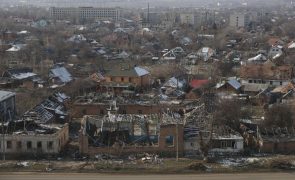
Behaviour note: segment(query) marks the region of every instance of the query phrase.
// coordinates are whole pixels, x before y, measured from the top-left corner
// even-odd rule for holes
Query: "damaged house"
[[[164,99],[167,99],[169,97],[175,97],[177,98],[184,97],[185,93],[184,90],[185,90],[187,86],[187,82],[186,79],[178,77],[172,77],[165,82],[161,88],[161,92],[162,96]],[[168,97],[166,98],[163,97]]]
[[[184,129],[184,151],[187,156],[197,156],[204,153],[206,151],[211,154],[233,154],[240,153],[244,151],[244,141],[243,137],[236,132],[225,126],[217,127],[211,125],[212,121],[211,114],[206,111],[206,106],[208,106],[201,101],[191,109],[187,110],[184,116],[184,120],[185,124]]]
[[[28,111],[23,115],[23,119],[28,120],[34,120],[34,122],[42,124],[43,123],[53,123],[51,122],[58,123],[63,123],[67,122],[68,113],[67,112],[66,104],[69,99],[69,97],[62,93],[56,93],[54,94],[43,101],[32,109]]]
[[[65,106],[66,101],[69,99],[64,93],[56,93],[51,96],[27,112],[18,120],[14,120],[14,102],[15,97],[14,93],[2,92],[2,103],[8,112],[10,118],[9,121],[3,122],[1,124],[0,136],[4,137],[0,139],[0,154],[4,154],[10,157],[14,157],[17,155],[39,156],[51,154],[58,154],[63,150],[69,139],[69,127],[65,120],[66,120],[67,114]]]
[[[116,116],[109,113],[109,117],[100,117],[102,118],[85,116],[81,124],[81,128],[79,138],[80,153],[85,154],[92,155],[104,153],[109,153],[115,155],[122,155],[147,152],[145,153],[156,153],[160,154],[163,153],[174,154],[178,152],[181,157],[183,154],[183,124],[177,124],[179,125],[167,123],[167,124],[158,123],[160,116],[156,114],[146,115],[120,115]]]
[[[2,156],[4,152],[6,156],[15,157],[15,155],[20,155],[37,156],[47,154],[45,155],[52,154],[57,154],[61,152],[68,141],[69,137],[69,129],[68,124],[60,125],[53,124],[49,125],[42,124],[38,124],[33,121],[21,120],[17,120],[13,121],[9,121],[4,124],[0,134],[4,137],[0,141],[0,153]],[[4,133],[2,130],[4,129],[5,135],[2,134]]]
[[[198,50],[197,54],[199,57],[201,59],[206,62],[207,61],[215,54],[215,52],[212,48],[206,47],[201,48],[200,50]]]

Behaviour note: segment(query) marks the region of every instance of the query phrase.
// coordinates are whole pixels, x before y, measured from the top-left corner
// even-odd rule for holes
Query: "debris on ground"
[[[28,167],[30,165],[29,162],[25,161],[24,162],[20,162],[16,163],[17,166],[24,167]]]
[[[277,161],[273,161],[271,164],[271,168],[277,169],[288,170],[295,170],[295,161],[293,160],[294,161],[282,160],[275,160]]]
[[[201,162],[194,162],[190,164],[189,163],[188,169],[198,171],[211,171],[211,167]]]

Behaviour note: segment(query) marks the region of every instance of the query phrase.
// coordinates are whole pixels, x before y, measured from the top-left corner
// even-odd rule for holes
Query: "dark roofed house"
[[[14,87],[18,87],[31,88],[31,89],[35,87],[35,84],[34,79],[38,78],[37,77],[37,73],[36,75],[31,68],[26,68],[17,68],[9,69],[3,73],[2,82],[5,83],[6,80],[6,84],[7,85],[3,84],[3,86]]]
[[[31,68],[18,68],[16,69],[8,69],[5,73],[4,71],[3,77],[8,77],[12,79],[18,80],[22,80],[26,79],[31,78],[36,75]]]

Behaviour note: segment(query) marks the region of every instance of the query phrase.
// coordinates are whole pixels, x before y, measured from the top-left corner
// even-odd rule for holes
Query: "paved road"
[[[295,180],[295,172],[293,173],[266,173],[244,174],[215,174],[193,175],[113,175],[91,174],[41,174],[33,173],[35,174],[24,173],[4,174],[0,174],[0,180]]]

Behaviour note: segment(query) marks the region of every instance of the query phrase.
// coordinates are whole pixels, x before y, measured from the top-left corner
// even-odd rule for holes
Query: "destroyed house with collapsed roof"
[[[225,126],[221,132],[217,127],[212,131],[211,127],[212,121],[211,114],[206,112],[207,107],[203,101],[194,101],[189,104],[181,111],[177,111],[169,109],[153,114],[118,114],[117,109],[109,110],[107,115],[103,116],[85,116],[81,122],[81,129],[79,135],[79,144],[81,153],[91,155],[107,153],[115,155],[123,155],[146,152],[149,153],[156,153],[164,155],[179,153],[179,156],[188,155],[200,155],[203,148],[200,141],[201,133],[204,141],[209,143],[210,153],[239,153],[244,150],[243,141],[243,137],[236,132]]]
[[[62,93],[58,92],[52,95],[43,101],[32,109],[26,112],[20,119],[21,120],[10,119],[1,123],[1,127],[0,133],[2,137],[0,141],[0,147],[1,153],[3,153],[9,157],[14,158],[16,154],[19,155],[25,154],[35,156],[41,156],[45,154],[57,154],[61,152],[65,146],[68,141],[69,137],[69,127],[66,121],[68,115],[66,109],[66,104],[69,99],[69,97]],[[14,102],[14,93],[6,93],[5,99],[3,97],[3,101],[8,99],[9,100]],[[9,107],[9,103],[8,105],[7,102],[5,107]]]
[[[89,93],[88,95],[82,96],[77,97],[73,104],[73,110],[72,117],[76,118],[80,118],[84,115],[103,115],[107,114],[107,110],[110,106],[110,105],[114,103],[118,109],[118,114],[155,114],[160,113],[168,108],[171,110],[177,110],[183,108],[187,104],[191,102],[190,100],[163,98],[161,94],[156,93],[146,94],[138,94],[133,96],[129,95],[123,96],[125,95],[119,96],[120,95],[115,96],[105,93]]]
[[[32,109],[28,111],[23,115],[23,119],[28,120],[33,120],[37,123],[41,124],[46,123],[53,123],[51,122],[60,123],[65,123],[67,120],[68,115],[66,106],[67,102],[70,98],[63,93],[58,92],[49,97],[36,106]]]
[[[184,128],[184,151],[187,156],[197,156],[202,154],[205,147],[210,154],[234,154],[243,152],[244,148],[244,140],[242,136],[238,133],[230,128],[226,126],[216,127],[218,126],[212,126],[213,121],[212,114],[208,113],[206,106],[204,102],[200,101],[191,109],[186,111],[184,118],[185,125]]]
[[[115,115],[109,114],[109,116],[102,117],[94,116],[85,116],[81,123],[81,128],[79,136],[79,145],[80,153],[91,155],[107,153],[115,155],[122,155],[147,152],[147,153],[174,154],[178,151],[179,155],[183,156],[183,125],[178,121],[163,123],[159,123],[161,117],[159,114],[141,115]]]
[[[25,120],[16,120],[7,122],[2,125],[2,130],[0,131],[3,137],[0,141],[0,153],[2,156],[4,152],[7,157],[13,158],[16,155],[22,155],[24,154],[30,156],[35,156],[47,154],[57,154],[62,151],[64,147],[68,141],[69,137],[69,128],[68,124],[60,125],[53,124],[49,125],[35,123],[32,119],[31,121]]]

